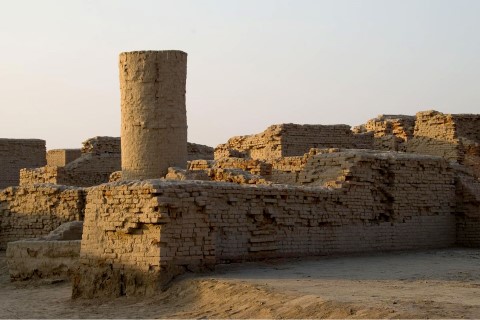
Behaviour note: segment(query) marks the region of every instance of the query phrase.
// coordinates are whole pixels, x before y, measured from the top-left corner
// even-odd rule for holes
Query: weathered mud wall
[[[10,186],[17,186],[19,183],[19,173],[21,168],[34,168],[44,166],[46,163],[46,149],[44,140],[34,139],[0,139],[0,189]]]
[[[120,137],[95,137],[85,141],[81,150],[81,156],[71,161],[68,160],[76,153],[68,149],[56,150],[50,155],[47,166],[36,168],[21,169],[19,184],[23,186],[44,183],[49,183],[61,185],[78,186],[87,187],[109,182],[110,175],[114,172],[120,172],[121,168],[121,158]],[[187,143],[188,151],[188,158],[192,160],[199,159],[213,159],[213,148],[203,145],[192,143]],[[57,163],[57,165],[51,165],[51,163]]]
[[[82,153],[80,149],[51,149],[53,150],[48,150],[47,155],[47,165],[51,166],[55,166],[62,167],[80,157]]]
[[[78,266],[81,240],[59,241],[45,241],[23,240],[19,241],[9,242],[7,247],[6,254],[9,270],[11,280],[25,280],[39,278],[69,279],[70,273]]]
[[[107,184],[90,189],[88,194],[81,252],[81,268],[74,281],[74,296],[92,297],[102,295],[144,294],[152,292],[171,279],[173,275],[189,270],[210,267],[222,261],[240,261],[264,258],[314,255],[318,254],[441,247],[449,246],[455,243],[455,190],[452,173],[443,159],[427,156],[401,155],[395,156],[369,157],[337,188],[278,186],[247,186],[224,183],[192,181],[170,182],[156,180]]]
[[[369,120],[363,125],[353,128],[354,133],[366,133],[370,132],[373,133],[373,149],[379,150],[406,151],[406,144],[413,136],[415,124],[415,116],[399,115],[380,115],[375,118]]]
[[[480,247],[480,180],[466,174],[460,171],[458,171],[456,175],[457,205],[456,204],[457,216],[457,243],[460,245],[470,247]]]
[[[48,235],[51,231],[55,229],[63,223],[70,221],[83,220],[85,201],[85,194],[83,189],[79,188],[51,185],[34,185],[36,186],[16,187],[10,187],[0,191],[0,249],[4,250],[8,242]]]
[[[282,157],[301,156],[306,153],[312,148],[360,148],[373,149],[373,135],[361,133],[357,134],[353,133],[348,125],[312,125],[282,124],[271,126],[261,133],[253,135],[233,137],[225,144],[219,145],[215,150],[215,159],[219,159],[227,157],[242,157],[263,160],[268,160],[277,159]]]

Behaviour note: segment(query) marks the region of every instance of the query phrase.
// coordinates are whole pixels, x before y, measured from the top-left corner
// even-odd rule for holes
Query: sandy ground
[[[70,283],[49,281],[9,282],[4,252],[0,252],[0,318],[326,318],[480,318],[480,250],[464,249],[443,250],[336,257],[321,257],[284,261],[280,260],[256,263],[220,265],[215,272],[197,275],[188,274],[175,280],[169,289],[153,297],[124,297],[108,300],[70,300]]]

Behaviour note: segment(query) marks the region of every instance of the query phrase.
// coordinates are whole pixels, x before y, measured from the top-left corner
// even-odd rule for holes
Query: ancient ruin
[[[121,130],[122,144],[122,179],[141,179],[156,178],[166,175],[168,167],[185,167],[187,159],[187,126],[185,97],[187,58],[187,54],[180,51],[143,51],[123,53],[120,56],[120,77],[122,120]]]
[[[270,126],[262,133],[232,138],[215,148],[187,143],[185,100],[186,53],[178,51],[146,51],[120,54],[120,74],[122,105],[122,138],[98,137],[86,141],[80,155],[70,156],[68,150],[51,152],[46,167],[44,162],[20,171],[20,186],[13,180],[1,182],[10,186],[0,191],[0,249],[9,247],[12,279],[25,279],[41,272],[32,272],[35,261],[17,265],[29,247],[41,257],[45,250],[71,253],[75,258],[67,268],[60,268],[62,257],[51,255],[45,274],[69,270],[73,280],[73,297],[91,297],[152,294],[182,272],[214,268],[219,263],[330,254],[447,247],[455,245],[480,248],[480,115],[446,114],[434,110],[419,112],[415,115],[381,115],[359,126],[282,124]],[[83,221],[82,240],[55,241],[25,240],[45,236],[63,224],[72,221]]]

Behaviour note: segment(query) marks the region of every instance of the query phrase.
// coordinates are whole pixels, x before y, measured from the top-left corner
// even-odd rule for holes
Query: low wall
[[[445,247],[455,244],[455,191],[452,173],[442,158],[401,155],[381,159],[386,166],[365,166],[338,188],[279,186],[248,186],[225,183],[192,181],[172,182],[156,180],[111,183],[92,188],[88,192],[79,270],[74,279],[73,297],[90,297],[109,295],[149,294],[168,282],[172,276],[188,270],[208,268],[225,261],[240,261],[279,257],[293,257],[337,253]]]
[[[23,187],[10,187],[0,191],[0,249],[5,249],[8,242],[48,235],[53,230],[68,221],[83,220],[85,201],[85,194],[83,189],[79,188],[44,184],[46,185],[35,185]]]
[[[68,279],[73,270],[78,266],[81,240],[63,241],[50,241],[28,240],[21,241],[9,242],[7,247],[6,254],[9,270],[11,280],[25,280],[38,278],[45,279],[49,278],[60,279]]]

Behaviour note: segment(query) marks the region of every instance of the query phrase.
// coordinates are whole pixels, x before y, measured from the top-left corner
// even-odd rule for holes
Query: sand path
[[[259,263],[232,264],[219,266],[215,272],[198,275],[185,275],[176,280],[168,290],[153,297],[124,297],[100,300],[70,300],[70,284],[64,282],[38,281],[10,283],[8,276],[4,252],[0,253],[0,318],[233,318],[400,318],[480,318],[480,249],[448,249],[443,250],[366,255],[343,257],[319,257],[286,261],[278,260]]]

